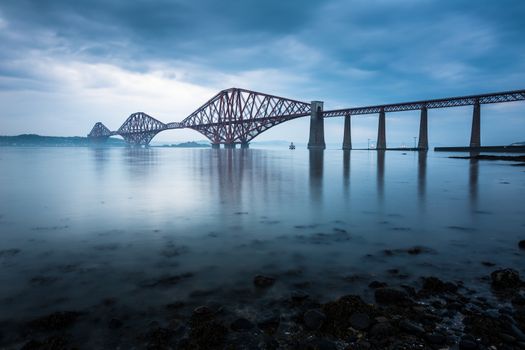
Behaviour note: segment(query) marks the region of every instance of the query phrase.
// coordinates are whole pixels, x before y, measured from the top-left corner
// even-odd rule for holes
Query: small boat
[[[289,144],[289,149],[292,150],[296,149],[295,148],[295,146],[292,141],[290,145]]]

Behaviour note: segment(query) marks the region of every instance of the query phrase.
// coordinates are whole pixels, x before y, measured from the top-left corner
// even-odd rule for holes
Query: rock
[[[509,269],[503,269],[497,270],[491,273],[492,288],[496,289],[511,289],[520,287],[522,283],[520,279],[519,272],[513,269],[507,268]]]
[[[368,315],[364,313],[355,313],[351,315],[350,320],[350,324],[354,329],[361,330],[366,330],[370,325],[370,319]]]
[[[430,276],[432,277],[423,277],[423,286],[421,292],[425,294],[430,295],[444,293],[453,293],[457,291],[457,287],[455,284],[448,282],[444,282],[436,277]]]
[[[292,301],[297,302],[301,302],[309,298],[309,296],[306,292],[299,290],[294,290],[296,291],[292,291],[291,296]]]
[[[117,329],[121,327],[122,327],[123,323],[121,320],[116,318],[112,318],[109,322],[108,326],[109,326],[110,329]]]
[[[275,282],[275,278],[268,276],[261,275],[257,275],[256,277],[255,275],[253,282],[256,287],[263,288],[267,288],[272,286]]]
[[[505,333],[501,333],[500,335],[500,339],[505,342],[508,343],[514,343],[516,340],[516,338],[510,335]]]
[[[464,337],[460,340],[459,345],[459,349],[462,350],[474,350],[478,349],[478,346],[476,342],[466,338]]]
[[[231,323],[230,328],[234,331],[245,331],[254,328],[254,324],[252,322],[245,318],[239,318],[237,319]]]
[[[337,346],[332,342],[324,339],[314,338],[303,343],[300,348],[306,350],[337,350]]]
[[[429,343],[439,345],[444,344],[446,341],[447,340],[445,336],[439,333],[432,333],[426,335],[426,338]]]
[[[520,240],[522,241],[519,241],[518,245],[520,249],[524,249],[525,251],[525,240]]]
[[[196,307],[193,311],[193,314],[196,316],[200,316],[209,315],[213,313],[213,311],[208,306],[204,305]]]
[[[404,319],[399,323],[399,327],[408,333],[417,335],[425,333],[425,330],[419,325],[415,323],[405,319]]]
[[[69,327],[73,325],[77,319],[81,314],[80,312],[70,311],[60,311],[62,312],[57,312],[41,317],[29,322],[29,326],[36,329],[48,331],[53,330],[61,330]]]
[[[313,309],[314,310],[309,310],[305,313],[303,317],[303,321],[306,327],[312,330],[318,330],[322,325],[326,318],[325,314],[319,310]]]
[[[272,334],[276,332],[280,324],[280,316],[269,312],[261,316],[257,323],[257,325],[259,328],[267,333]]]
[[[388,337],[394,334],[395,332],[394,328],[391,326],[389,322],[382,322],[376,324],[372,326],[369,332],[369,336],[372,338],[380,339]]]
[[[383,288],[388,286],[387,283],[378,281],[373,281],[368,285],[369,287],[370,288],[375,289],[379,288]]]
[[[382,287],[384,288],[379,288],[375,290],[375,298],[378,303],[387,304],[402,304],[407,302],[410,300],[407,293],[404,289],[389,287]]]

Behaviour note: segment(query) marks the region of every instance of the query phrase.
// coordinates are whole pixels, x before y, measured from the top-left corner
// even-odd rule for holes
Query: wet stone
[[[444,344],[446,341],[447,340],[445,336],[439,333],[432,333],[426,335],[426,338],[429,343],[439,345]]]
[[[354,329],[361,330],[366,330],[370,325],[370,319],[368,315],[363,313],[355,313],[351,315],[350,320],[350,324]]]
[[[273,286],[273,285],[275,282],[275,278],[268,276],[261,275],[257,275],[256,277],[255,275],[253,282],[256,287],[263,288],[267,288]]]
[[[369,332],[369,336],[372,338],[379,338],[377,339],[388,337],[396,332],[392,326],[391,326],[389,322],[382,322],[376,324],[372,326]]]
[[[81,314],[80,312],[70,311],[60,311],[62,312],[57,312],[41,317],[29,322],[29,326],[32,328],[42,330],[61,330],[70,327],[75,323],[77,319]]]
[[[303,321],[306,327],[312,330],[316,330],[320,328],[325,320],[326,318],[325,314],[319,310],[309,310],[305,313],[303,317]]]
[[[519,272],[513,269],[501,269],[495,271],[491,273],[491,284],[494,289],[508,289],[517,288],[521,286],[522,282],[520,278]]]
[[[383,288],[388,286],[387,283],[378,281],[373,281],[368,285],[369,287],[370,288],[375,289],[379,288]]]
[[[294,290],[296,291],[292,291],[291,296],[292,301],[296,302],[300,302],[305,300],[309,298],[309,296],[306,292],[299,290]]]
[[[230,324],[230,328],[234,331],[244,331],[249,330],[254,328],[254,324],[252,322],[245,318],[238,318]]]
[[[402,320],[399,324],[399,327],[405,331],[411,334],[416,334],[416,335],[425,333],[425,330],[419,325],[415,323],[405,319],[406,320]]]
[[[474,350],[478,349],[478,346],[476,342],[475,341],[465,337],[464,337],[460,340],[459,345],[459,349],[462,350]]]
[[[519,248],[525,250],[525,240],[520,240],[518,244]]]
[[[387,304],[399,304],[406,303],[409,299],[407,292],[404,289],[388,287],[382,287],[384,288],[379,288],[375,290],[375,298],[378,303]]]
[[[108,326],[109,326],[110,329],[117,329],[122,327],[123,323],[120,319],[114,318],[112,318],[109,322]]]

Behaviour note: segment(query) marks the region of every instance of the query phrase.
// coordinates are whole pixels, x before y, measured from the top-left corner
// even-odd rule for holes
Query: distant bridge
[[[428,149],[428,109],[464,106],[473,105],[473,114],[470,147],[480,147],[480,105],[487,104],[520,101],[525,100],[525,90],[520,90],[487,94],[456,97],[401,103],[323,111],[323,102],[315,101],[309,103],[237,88],[230,88],[220,92],[183,120],[179,122],[164,123],[142,112],[132,113],[117,131],[112,131],[100,122],[96,123],[88,135],[90,139],[102,141],[113,135],[121,135],[129,145],[148,145],[155,135],[164,130],[188,128],[199,132],[208,138],[215,149],[222,144],[228,148],[235,148],[236,143],[247,149],[250,141],[263,132],[274,126],[296,118],[310,116],[310,135],[308,149],[324,149],[324,118],[333,117],[345,117],[343,149],[351,149],[351,116],[379,113],[378,136],[376,149],[386,149],[385,113],[390,112],[417,110],[421,111],[418,149],[424,150]]]

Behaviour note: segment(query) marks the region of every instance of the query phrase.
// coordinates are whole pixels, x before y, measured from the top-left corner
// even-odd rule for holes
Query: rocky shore
[[[214,302],[208,302],[196,307],[183,302],[167,303],[163,315],[140,315],[118,316],[118,299],[104,300],[101,305],[89,310],[62,310],[17,324],[6,320],[1,323],[0,342],[2,349],[85,349],[89,348],[112,349],[313,349],[325,350],[346,349],[525,349],[525,283],[515,269],[496,269],[480,283],[491,290],[492,298],[483,297],[475,290],[457,281],[444,281],[434,276],[422,277],[417,281],[418,289],[407,284],[391,285],[381,281],[374,281],[369,284],[375,299],[373,303],[365,302],[360,295],[345,295],[336,300],[320,303],[302,290],[292,291],[287,295],[260,306],[255,312],[247,312]],[[264,294],[273,288],[277,278],[258,274],[251,282],[253,288]],[[525,241],[521,241],[518,248],[525,249]]]

